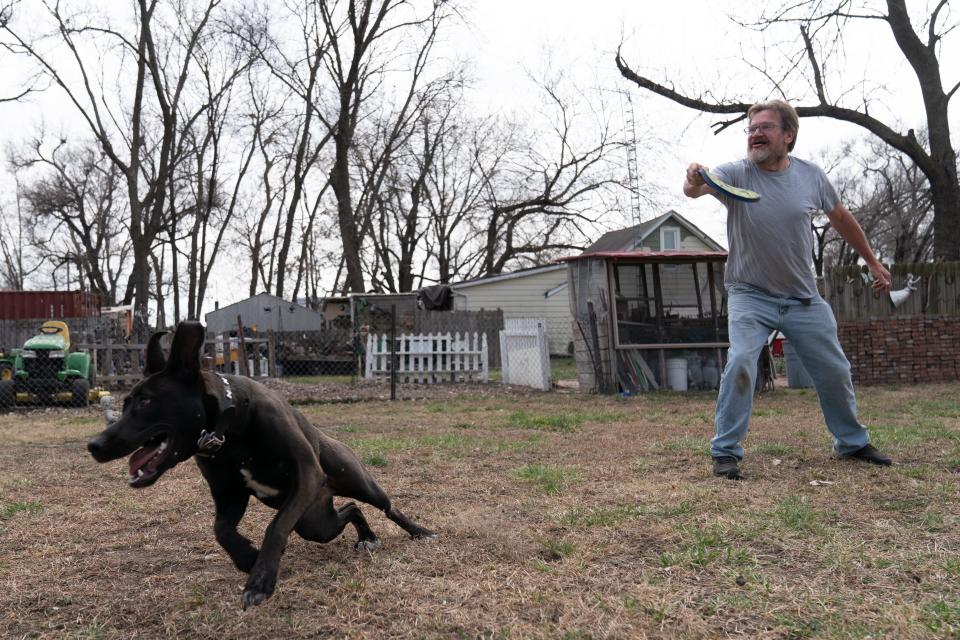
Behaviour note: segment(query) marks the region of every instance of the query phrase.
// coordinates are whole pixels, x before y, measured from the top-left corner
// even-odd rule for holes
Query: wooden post
[[[238,332],[238,353],[239,365],[238,370],[240,374],[249,377],[250,373],[248,365],[245,341],[242,320],[240,315],[238,314],[237,318]]]
[[[700,291],[700,283],[698,269],[698,265],[695,261],[692,265],[694,280],[698,311],[698,318],[701,319],[704,317],[703,312],[703,304],[702,295]]]
[[[276,357],[276,338],[274,333],[272,330],[267,332],[268,362],[268,374],[270,378],[278,377]]]
[[[662,345],[665,341],[664,313],[662,291],[660,276],[660,265],[655,262],[652,266],[655,302],[656,319],[658,340]],[[663,389],[667,389],[667,377],[665,351],[659,348],[658,353],[660,384]]]
[[[708,285],[710,296],[711,311],[714,328],[714,342],[720,342],[719,333],[719,320],[720,310],[717,306],[715,287],[715,280],[714,263],[708,261],[707,265]],[[715,352],[718,371],[722,371],[723,368],[722,355],[719,348],[715,348]]]
[[[390,350],[390,360],[391,364],[390,369],[391,396],[390,397],[391,401],[396,400],[397,365],[396,350],[396,305],[391,303],[391,315]]]

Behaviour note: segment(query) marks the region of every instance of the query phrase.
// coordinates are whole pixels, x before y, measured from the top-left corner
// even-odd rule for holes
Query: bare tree
[[[603,107],[590,105],[582,95],[577,98],[561,95],[559,78],[540,85],[549,108],[550,131],[527,130],[527,138],[515,138],[505,162],[493,155],[494,166],[480,165],[486,185],[485,199],[490,212],[477,230],[483,237],[482,275],[500,274],[508,264],[541,264],[559,252],[582,248],[584,238],[582,230],[592,228],[609,210],[612,200],[604,196],[629,188],[618,166],[622,164],[613,152],[621,150],[626,141],[604,114]]]
[[[4,207],[0,206],[0,266],[0,289],[22,290],[27,288],[26,281],[44,266],[46,259],[42,252],[34,251],[30,230],[32,216],[24,210],[23,201],[19,194],[19,187],[13,204],[15,211],[11,212]]]
[[[122,275],[129,275],[123,264],[130,252],[130,239],[124,227],[126,202],[122,175],[95,143],[71,148],[63,138],[50,149],[45,147],[41,136],[31,140],[20,150],[11,155],[10,163],[15,172],[23,176],[18,182],[18,192],[32,214],[30,223],[33,237],[40,238],[43,252],[56,265],[72,265],[82,288],[99,294],[104,305],[115,304],[118,296],[118,283]]]
[[[64,13],[60,4],[43,4],[43,14],[19,20],[15,10],[11,18],[0,22],[2,46],[36,65],[37,74],[60,90],[107,157],[125,176],[130,213],[127,227],[131,236],[133,264],[124,302],[134,302],[137,335],[145,336],[150,293],[151,253],[168,214],[166,198],[174,157],[179,103],[192,68],[194,47],[207,29],[220,0],[207,0],[202,5],[181,0],[168,7],[155,0],[134,0],[127,24],[115,27],[107,16],[82,12]],[[51,33],[34,36],[29,33],[37,20],[52,24]],[[170,48],[159,49],[157,32],[170,36],[161,43]],[[113,49],[121,55],[109,59],[104,53]],[[111,63],[119,66],[119,73],[112,72]]]
[[[495,117],[475,119],[462,115],[445,129],[437,129],[438,138],[434,158],[426,177],[424,204],[431,221],[430,232],[425,238],[426,250],[436,262],[438,283],[448,284],[457,279],[469,279],[480,275],[484,261],[484,244],[470,241],[475,238],[473,229],[482,228],[481,220],[490,212],[484,196],[488,192],[485,175],[497,175],[508,153],[509,145],[503,142],[512,138],[512,131]]]
[[[795,29],[795,47],[787,53],[782,67],[771,69],[760,63],[748,63],[771,92],[793,100],[801,117],[825,117],[857,124],[910,159],[929,181],[933,209],[934,257],[948,260],[960,260],[960,184],[958,178],[956,154],[951,141],[949,104],[960,86],[958,79],[944,80],[940,62],[943,40],[957,25],[950,21],[949,0],[931,2],[915,27],[906,0],[887,0],[883,2],[868,0],[801,0],[764,4],[760,17],[756,21],[738,23],[745,29],[763,33],[779,28]],[[825,60],[841,54],[845,31],[867,20],[883,23],[890,29],[894,45],[915,73],[925,110],[924,128],[930,133],[926,143],[911,129],[904,130],[895,122],[882,121],[871,107],[868,88],[852,91],[844,74],[826,74]],[[678,90],[668,82],[658,82],[635,72],[618,51],[615,62],[622,75],[638,86],[687,107],[719,116],[733,116],[713,124],[717,132],[743,120],[750,103],[726,98],[714,98],[710,91],[694,95]],[[808,89],[803,96],[788,96],[786,87],[794,86],[794,78]],[[861,103],[850,106],[851,96],[864,95]]]
[[[270,125],[267,135],[261,137],[257,146],[265,169],[259,176],[267,194],[259,220],[253,225],[255,233],[249,244],[254,260],[250,289],[252,295],[259,281],[269,290],[282,297],[287,287],[287,275],[299,270],[291,255],[303,255],[302,245],[298,252],[294,246],[297,230],[313,228],[311,221],[298,225],[304,212],[316,211],[316,207],[305,208],[304,197],[323,150],[332,137],[332,131],[323,111],[324,102],[322,77],[324,60],[331,46],[324,16],[326,2],[315,0],[299,0],[284,3],[277,14],[257,14],[251,11],[235,20],[235,31],[257,51],[259,60],[268,73],[262,78],[271,84],[273,95],[257,92],[253,93],[254,111],[261,117],[285,120],[283,125]],[[272,237],[267,240],[268,220],[276,213]]]
[[[354,157],[354,138],[367,98],[381,88],[384,77],[398,60],[409,62],[407,89],[392,119],[392,132],[384,141],[379,169],[368,176],[375,182],[382,180],[387,161],[399,139],[404,123],[415,117],[417,90],[424,78],[439,28],[453,11],[452,2],[411,2],[407,0],[346,0],[342,2],[320,3],[330,47],[324,62],[338,98],[329,122],[335,145],[335,155],[329,180],[337,202],[337,215],[346,271],[345,290],[363,292],[365,287],[361,254],[364,230],[370,220],[357,213],[354,206],[351,169]],[[378,197],[379,189],[368,181],[363,192],[374,198]]]
[[[931,260],[933,251],[933,211],[929,183],[918,167],[904,154],[892,154],[880,140],[871,140],[862,149],[853,144],[844,144],[826,163],[834,169],[828,170],[843,200],[855,214],[860,224],[871,239],[878,257],[892,263],[917,263]],[[814,224],[820,262],[814,261],[820,269],[834,265],[857,264],[858,254],[831,228],[826,216],[821,215]],[[920,139],[925,138],[925,132],[921,132]]]
[[[167,217],[165,228],[171,250],[171,269],[173,273],[187,273],[187,318],[200,318],[209,279],[237,210],[241,186],[245,181],[256,151],[256,141],[264,120],[237,115],[248,98],[243,83],[237,82],[248,72],[256,57],[238,42],[223,36],[219,29],[199,41],[192,53],[196,68],[189,97],[181,100],[173,165],[176,170],[169,173],[168,200],[174,213]],[[172,280],[175,321],[180,319],[180,277]],[[185,267],[179,266],[181,256]]]
[[[427,82],[422,89],[412,90],[398,109],[382,109],[372,128],[356,138],[357,201],[356,210],[364,240],[369,240],[370,252],[362,252],[364,267],[374,291],[409,291],[420,287],[431,257],[423,242],[433,222],[424,205],[428,195],[427,178],[436,161],[439,144],[447,136],[452,122],[461,115],[455,106],[455,95],[459,95],[463,85],[462,70],[456,70]]]

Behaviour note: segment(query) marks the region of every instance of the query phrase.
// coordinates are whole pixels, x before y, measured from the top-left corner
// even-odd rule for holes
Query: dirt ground
[[[860,413],[876,444],[898,461],[891,469],[836,459],[813,393],[780,389],[757,398],[741,483],[711,477],[707,444],[712,432],[713,394],[700,393],[602,397],[567,391],[529,392],[492,385],[406,393],[422,399],[388,402],[382,385],[351,396],[351,385],[283,389],[320,428],[354,447],[402,511],[440,534],[434,541],[414,541],[370,506],[363,510],[384,544],[373,554],[354,552],[352,530],[326,546],[291,537],[273,598],[244,612],[239,605],[244,579],[214,541],[212,501],[193,462],[182,463],[149,489],[128,489],[125,460],[98,466],[85,451],[85,441],[103,427],[96,409],[39,409],[0,414],[0,637],[9,638],[826,638],[960,638],[960,384],[859,389]],[[253,504],[240,528],[250,539],[259,540],[273,512]]]

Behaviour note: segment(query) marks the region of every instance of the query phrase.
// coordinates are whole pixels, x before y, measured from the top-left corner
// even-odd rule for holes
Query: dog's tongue
[[[163,445],[162,443],[153,447],[145,447],[141,448],[132,454],[129,460],[129,468],[131,476],[136,476],[138,470],[142,468],[149,463],[149,462]]]

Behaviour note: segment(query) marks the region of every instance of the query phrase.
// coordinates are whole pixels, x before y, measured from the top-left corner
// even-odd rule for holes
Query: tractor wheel
[[[71,406],[78,407],[85,407],[89,405],[89,382],[85,379],[73,379],[71,390],[72,392]]]
[[[10,408],[16,406],[16,395],[15,382],[12,380],[2,380],[0,383],[0,409]]]
[[[12,380],[14,371],[12,366],[5,362],[0,365],[0,381],[5,381]]]

